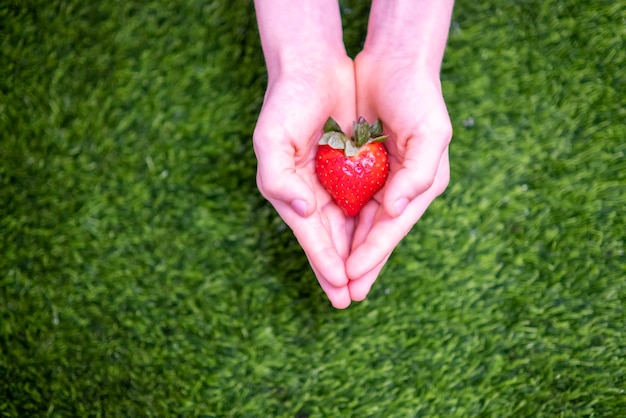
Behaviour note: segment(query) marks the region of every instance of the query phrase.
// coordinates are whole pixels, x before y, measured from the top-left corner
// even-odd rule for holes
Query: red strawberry
[[[350,139],[342,132],[340,126],[330,117],[324,127],[324,134],[320,140],[316,160],[316,172],[320,181],[348,217],[356,216],[365,205],[384,185],[388,175],[389,165],[387,151],[382,143],[387,137],[382,135],[382,123],[378,120],[371,126],[363,117],[353,124],[353,135]]]

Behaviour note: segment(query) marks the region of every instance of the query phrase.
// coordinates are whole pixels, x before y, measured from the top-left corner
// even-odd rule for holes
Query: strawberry
[[[316,172],[319,180],[348,217],[356,216],[365,205],[384,185],[388,175],[389,167],[387,152],[382,142],[388,137],[382,135],[382,123],[378,120],[370,125],[362,116],[358,122],[353,122],[353,134],[350,139],[342,132],[337,122],[330,117],[324,127],[324,133],[319,142],[316,159]]]

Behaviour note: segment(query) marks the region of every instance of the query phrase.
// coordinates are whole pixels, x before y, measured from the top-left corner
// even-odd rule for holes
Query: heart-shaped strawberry
[[[370,125],[362,116],[358,122],[353,122],[353,133],[351,138],[347,137],[336,122],[330,117],[324,127],[324,134],[320,140],[316,158],[316,172],[319,180],[348,217],[356,216],[369,200],[383,187],[388,176],[389,166],[387,151],[382,143],[387,137],[382,135],[383,128],[380,119]]]

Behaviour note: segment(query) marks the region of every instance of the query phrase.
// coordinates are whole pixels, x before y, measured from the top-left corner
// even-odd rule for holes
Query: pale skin
[[[257,181],[259,189],[293,231],[303,249],[322,288],[334,307],[343,308],[366,297],[393,250],[421,217],[433,200],[444,191],[449,181],[448,145],[453,134],[442,94],[439,76],[454,1],[402,0],[373,0],[365,45],[354,61],[347,56],[343,43],[340,12],[337,0],[255,0],[255,7],[268,74],[268,87],[253,139],[258,164]],[[337,120],[345,132],[351,132],[352,121],[363,115],[368,120],[382,119],[389,138],[386,142],[390,160],[390,170],[388,182],[355,218],[347,218],[318,181],[315,172],[315,154],[324,123],[329,116]]]

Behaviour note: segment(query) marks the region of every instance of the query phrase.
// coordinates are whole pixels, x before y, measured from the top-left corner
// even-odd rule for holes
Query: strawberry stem
[[[361,116],[357,121],[353,122],[353,128],[352,137],[348,138],[343,132],[338,123],[330,116],[323,127],[324,134],[320,140],[318,145],[328,145],[336,149],[345,149],[345,156],[353,156],[357,154],[360,147],[373,142],[382,142],[388,138],[382,135],[383,129],[382,122],[378,119],[371,125],[367,122],[365,118]]]
[[[358,122],[356,125],[356,130],[353,135],[353,137],[356,141],[356,146],[360,147],[366,143],[370,138],[370,126],[366,120],[362,117],[360,117]]]

